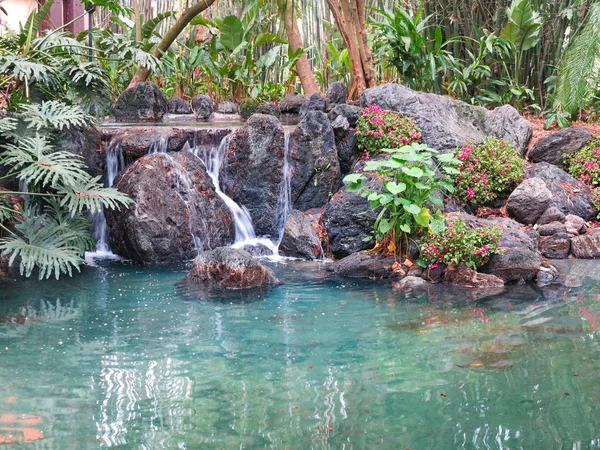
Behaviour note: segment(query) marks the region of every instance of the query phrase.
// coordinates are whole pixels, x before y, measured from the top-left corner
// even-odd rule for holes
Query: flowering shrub
[[[478,205],[488,203],[499,197],[509,194],[525,177],[525,163],[518,153],[506,141],[493,137],[487,137],[482,145],[468,145],[458,150],[457,159],[462,162],[458,168],[460,173],[456,178],[456,196],[472,204]]]
[[[384,110],[377,105],[372,105],[365,109],[362,116],[358,119],[355,130],[359,148],[364,150],[370,154],[374,154],[378,153],[383,149],[398,148],[413,143],[419,143],[421,136],[420,131],[414,122],[408,118],[402,116],[396,112]]]
[[[579,151],[573,154],[564,155],[563,159],[564,161],[565,170],[578,180],[587,185],[593,190],[593,195],[592,199],[595,207],[600,211],[600,139],[592,142]]]
[[[499,252],[499,242],[502,232],[496,227],[483,227],[474,229],[468,228],[463,221],[457,219],[448,223],[445,230],[437,234],[429,234],[424,237],[421,250],[420,263],[424,266],[434,269],[439,263],[450,264],[456,264],[465,263],[469,267],[475,270],[489,260],[490,256]]]

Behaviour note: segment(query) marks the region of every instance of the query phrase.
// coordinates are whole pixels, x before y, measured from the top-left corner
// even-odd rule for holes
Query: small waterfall
[[[283,238],[284,228],[287,217],[291,209],[291,176],[290,153],[290,137],[291,135],[289,131],[285,131],[284,136],[284,150],[283,173],[283,178],[280,187],[278,202],[278,229],[279,231],[277,245],[278,247]]]
[[[167,136],[162,136],[160,139],[154,142],[150,145],[148,150],[148,154],[163,153],[167,153],[169,140]]]

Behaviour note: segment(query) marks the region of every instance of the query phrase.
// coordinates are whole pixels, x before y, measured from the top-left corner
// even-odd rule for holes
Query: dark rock
[[[481,268],[481,272],[495,275],[506,283],[532,280],[536,276],[540,269],[543,260],[537,253],[526,249],[509,248],[502,254],[497,254],[492,256],[487,264]]]
[[[322,227],[319,223],[320,217],[320,212],[301,212],[293,209],[289,214],[285,223],[283,237],[279,247],[279,253],[284,256],[311,260],[323,258],[324,254],[321,242],[321,236],[324,231]]]
[[[548,224],[552,222],[558,222],[565,223],[565,214],[556,207],[552,206],[546,210],[538,220],[537,223],[539,225],[543,225]]]
[[[547,286],[554,283],[558,281],[560,276],[559,272],[556,267],[546,262],[544,262],[541,267],[540,270],[536,276],[537,285],[542,287]]]
[[[357,141],[355,131],[351,130],[347,119],[342,116],[338,116],[331,124],[335,135],[335,139],[339,162],[342,175],[349,173],[359,156]]]
[[[227,102],[222,102],[217,105],[216,112],[220,113],[221,114],[238,114],[239,112],[239,108],[237,104],[232,102],[226,101]]]
[[[552,199],[552,194],[546,186],[546,183],[540,178],[534,177],[525,180],[512,192],[507,201],[507,210],[510,215],[514,217],[520,222],[526,224],[534,224],[549,207]]]
[[[404,290],[417,289],[425,287],[429,283],[419,276],[407,276],[399,280],[392,280],[392,290]]]
[[[532,230],[526,230],[502,229],[502,234],[498,245],[503,248],[516,248],[525,249],[533,251],[537,250],[539,238],[539,232]]]
[[[234,230],[228,208],[217,195],[210,177],[199,159],[187,152],[150,154],[136,161],[120,174],[115,183],[115,187],[132,198],[137,203],[128,209],[107,212],[107,218],[111,247],[116,253],[126,258],[143,263],[177,262],[193,258],[199,250],[207,250],[233,242]]]
[[[478,107],[440,95],[417,92],[396,84],[385,84],[364,91],[360,98],[362,106],[377,104],[384,109],[396,111],[413,119],[421,130],[423,143],[441,151],[450,152],[466,143],[481,143],[487,135],[493,135],[506,140],[514,146],[519,153],[524,154],[530,139],[532,132],[531,124],[519,116],[513,108],[509,106],[502,107],[496,112],[488,112],[485,108]]]
[[[340,104],[345,104],[348,95],[348,91],[345,85],[341,82],[333,82],[329,87],[326,93],[326,98],[331,105]]]
[[[560,233],[564,234],[568,231],[564,223],[558,222],[550,222],[552,223],[542,225],[537,228],[537,230],[541,236],[549,236]]]
[[[263,114],[272,115],[278,118],[280,118],[281,114],[281,110],[279,106],[275,103],[271,102],[269,103],[265,103],[260,106],[258,110],[258,113]]]
[[[585,259],[593,259],[600,258],[600,229],[594,229],[583,235],[574,237],[571,242],[571,252],[576,258]]]
[[[180,151],[183,147],[186,141],[186,136],[183,130],[164,127],[158,128],[148,129],[150,130],[133,128],[114,137],[109,145],[112,146],[119,146],[123,153],[128,164],[150,153],[171,151],[170,152]]]
[[[168,108],[168,112],[172,114],[192,114],[192,109],[190,103],[184,100],[180,97],[173,97],[167,101]]]
[[[304,118],[309,111],[318,111],[325,112],[327,105],[327,100],[318,93],[316,93],[311,95],[308,101],[302,105],[299,112],[300,118]]]
[[[308,111],[305,118],[301,121],[291,135],[291,164],[293,176],[292,181],[292,200],[294,208],[302,211],[323,206],[329,201],[331,195],[337,191],[340,184],[340,170],[333,130],[327,117],[322,111]]]
[[[581,217],[586,221],[596,216],[597,212],[592,201],[592,194],[589,188],[561,169],[548,163],[542,162],[533,165],[527,172],[528,176],[540,178],[545,182],[546,186],[552,194],[551,206],[554,206],[565,214],[573,214]]]
[[[573,235],[577,235],[581,233],[584,233],[586,229],[586,225],[584,220],[580,217],[575,215],[570,214],[565,217],[565,222],[566,232]]]
[[[183,281],[184,284],[201,292],[208,291],[256,290],[270,287],[279,283],[272,270],[262,265],[246,251],[229,247],[221,247],[201,254],[197,257],[191,270]]]
[[[118,98],[115,104],[114,111],[116,122],[155,122],[160,120],[168,111],[166,95],[153,83],[149,82],[141,82],[134,87],[126,89]]]
[[[235,202],[248,209],[257,235],[278,239],[280,228],[283,224],[284,218],[279,216],[282,209],[280,203],[280,191],[283,187],[284,151],[284,131],[278,119],[271,115],[254,114],[243,127],[239,128],[232,134],[229,147],[226,151],[220,174],[221,187]]]
[[[208,120],[211,116],[215,110],[215,104],[213,100],[209,97],[205,95],[199,95],[193,97],[191,103],[192,109],[197,118],[203,120]]]
[[[586,129],[577,127],[571,127],[553,133],[541,139],[533,146],[529,152],[528,157],[533,163],[544,162],[560,166],[563,164],[563,155],[575,153],[584,147],[594,139],[593,135]]]
[[[332,264],[329,269],[338,275],[350,278],[360,278],[377,279],[388,278],[393,275],[392,266],[395,262],[394,256],[387,257],[383,257],[379,254],[374,252],[372,253],[362,251],[350,255]]]
[[[521,233],[523,233],[529,237],[532,241],[532,246],[530,247],[524,247],[523,245],[523,248],[527,248],[531,250],[538,250],[539,246],[540,235],[539,234],[536,230],[531,229],[529,230],[525,230]]]
[[[257,100],[252,98],[244,99],[240,104],[240,114],[242,118],[246,120],[252,115],[259,112],[260,104]]]
[[[102,154],[101,136],[98,130],[94,126],[89,126],[84,128],[80,127],[70,128],[60,132],[57,147],[60,150],[69,152],[82,157],[86,167],[86,171],[92,176],[97,176],[102,174],[103,159]]]
[[[273,254],[273,250],[265,245],[260,243],[256,243],[254,244],[248,244],[241,247],[241,249],[247,252],[251,255],[255,257],[259,257],[272,256]]]
[[[284,98],[280,103],[280,107],[281,113],[294,114],[299,114],[301,107],[308,101],[308,97],[304,95],[288,94]]]
[[[481,273],[474,270],[461,263],[460,265],[452,264],[448,265],[444,274],[444,281],[467,288],[478,288],[483,289],[504,287],[504,281],[494,275]]]
[[[563,259],[568,258],[571,247],[571,236],[563,232],[562,233],[558,233],[548,237],[541,239],[539,245],[541,254],[545,257],[551,259]]]
[[[364,112],[364,108],[357,106],[345,104],[338,104],[333,107],[328,116],[331,121],[335,121],[339,116],[343,117],[347,119],[350,127],[355,127],[358,119],[362,116]]]
[[[434,266],[436,267],[430,268],[428,267],[423,269],[421,276],[423,279],[431,283],[438,283],[442,281],[446,268],[446,264],[441,263]]]

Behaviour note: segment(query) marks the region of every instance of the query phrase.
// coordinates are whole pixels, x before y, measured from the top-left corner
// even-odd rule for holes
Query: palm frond
[[[71,34],[66,32],[58,32],[54,30],[47,32],[43,35],[33,40],[32,43],[33,48],[39,51],[47,51],[57,49],[59,49],[67,53],[82,54],[84,51],[80,42],[73,38]]]
[[[116,189],[103,187],[100,181],[100,176],[95,178],[81,181],[74,185],[59,187],[58,194],[62,197],[61,206],[66,206],[68,210],[74,213],[80,213],[85,210],[89,210],[91,214],[101,211],[102,207],[109,209],[118,209],[121,207],[129,207],[133,202],[130,198]]]
[[[118,57],[126,59],[130,59],[137,64],[148,68],[153,71],[157,68],[160,62],[157,58],[150,53],[143,50],[137,47],[130,46],[123,49],[118,53]]]
[[[106,75],[101,68],[96,62],[85,62],[83,63],[70,65],[65,68],[65,72],[69,75],[70,79],[75,83],[79,83],[81,82],[88,86],[93,84],[105,86],[109,86],[106,79]]]
[[[77,106],[73,106],[67,105],[59,101],[53,100],[36,104],[23,105],[24,119],[29,122],[31,126],[39,130],[46,127],[53,128],[60,130],[67,128],[79,126],[85,126],[90,122],[90,117],[86,114]]]
[[[93,249],[96,244],[90,232],[90,222],[81,214],[71,214],[60,205],[60,201],[54,197],[47,201],[44,210],[47,214],[51,224],[59,229],[63,229],[65,232],[70,231],[68,235],[69,239],[68,245],[76,247],[80,253]]]

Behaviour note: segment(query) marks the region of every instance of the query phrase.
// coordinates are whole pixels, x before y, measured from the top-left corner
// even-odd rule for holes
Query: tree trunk
[[[291,0],[278,0],[278,6],[284,18],[284,23],[290,47],[294,55],[299,49],[303,49],[303,41],[293,11]],[[309,95],[320,92],[313,72],[305,52],[301,57],[296,60],[296,69],[301,82],[304,94]]]
[[[185,10],[176,22],[165,34],[162,39],[157,45],[152,52],[155,57],[159,59],[162,57],[162,53],[166,51],[179,35],[191,21],[195,17],[213,4],[215,0],[201,0]],[[138,83],[146,81],[151,71],[148,67],[141,66],[133,77],[128,86],[128,88],[135,87]]]

